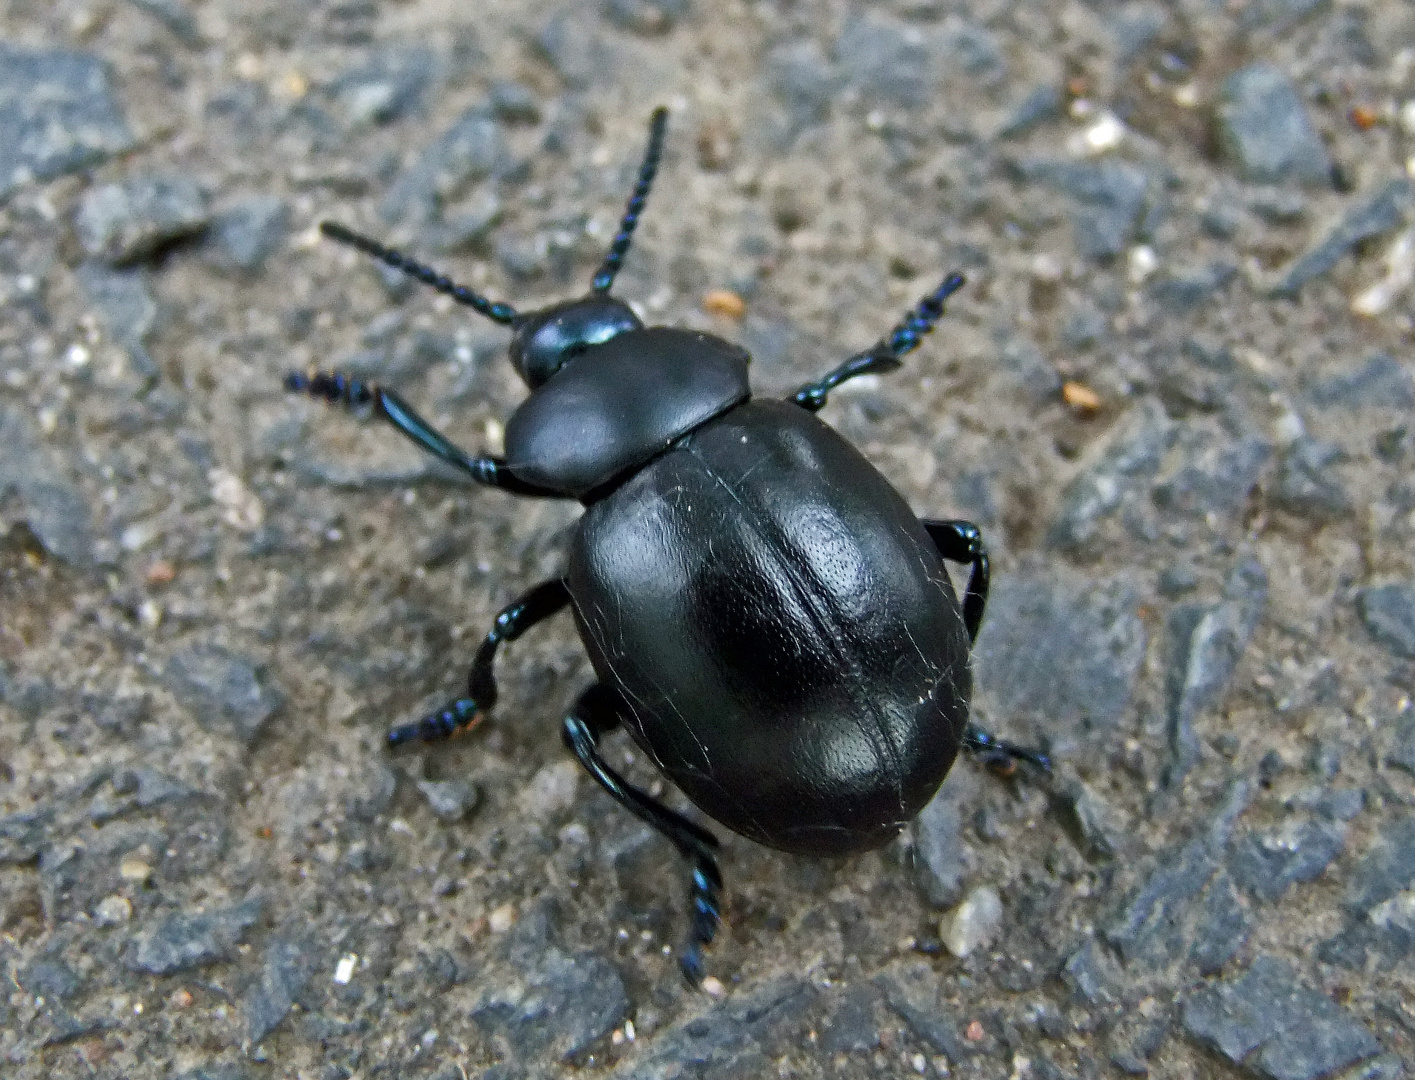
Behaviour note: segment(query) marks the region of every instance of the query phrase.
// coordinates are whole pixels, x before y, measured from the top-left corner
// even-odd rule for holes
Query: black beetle
[[[498,699],[492,664],[498,647],[569,604],[598,677],[563,722],[563,740],[594,779],[624,807],[666,836],[692,864],[692,932],[680,964],[690,981],[702,978],[702,949],[716,934],[721,883],[714,835],[625,782],[599,755],[598,738],[621,722],[657,767],[709,816],[755,841],[790,852],[832,856],[878,847],[897,835],[937,791],[962,745],[1003,762],[1023,760],[1047,770],[1046,756],[995,738],[969,722],[970,655],[988,592],[989,563],[978,528],[964,521],[921,521],[864,457],[815,416],[832,388],[857,375],[894,370],[935,323],[964,278],[951,274],[883,339],[782,401],[752,399],[744,349],[704,332],[644,325],[628,305],[609,296],[659,165],[667,112],[653,113],[648,148],[618,233],[586,296],[526,314],[494,302],[364,236],[329,222],[321,230],[511,328],[510,358],[532,392],[506,425],[504,458],[471,456],[446,439],[393,392],[337,373],[290,374],[287,388],[374,412],[433,455],[487,485],[522,495],[578,498],[586,508],[573,538],[566,574],[534,587],[502,611],[473,659],[467,696],[388,735],[390,745],[443,739],[473,725]],[[967,564],[971,574],[960,606],[942,560]]]

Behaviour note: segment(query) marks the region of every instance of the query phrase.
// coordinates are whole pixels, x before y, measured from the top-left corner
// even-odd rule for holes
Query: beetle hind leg
[[[965,731],[963,742],[964,748],[975,755],[982,764],[1003,775],[1010,775],[1016,768],[1018,762],[1025,762],[1047,774],[1052,773],[1052,764],[1049,756],[1043,752],[1001,739],[970,722]]]
[[[590,775],[623,807],[667,838],[691,864],[691,922],[688,943],[680,959],[680,968],[690,984],[697,986],[703,979],[703,949],[713,941],[720,921],[721,874],[714,856],[719,844],[714,836],[681,815],[669,809],[629,783],[605,763],[598,750],[598,737],[619,723],[623,704],[616,693],[597,683],[582,694],[561,728],[564,742]]]
[[[471,729],[496,702],[499,695],[494,673],[495,656],[502,642],[515,640],[528,629],[561,610],[569,603],[569,594],[564,579],[556,578],[541,583],[502,610],[478,650],[468,680],[468,696],[456,699],[444,708],[415,722],[394,727],[387,735],[389,747],[397,747],[413,741],[430,742],[442,741]]]

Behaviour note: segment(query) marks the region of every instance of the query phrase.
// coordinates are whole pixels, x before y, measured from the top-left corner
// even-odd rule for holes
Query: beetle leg
[[[821,379],[804,386],[787,400],[813,412],[818,411],[827,403],[828,392],[844,382],[859,375],[889,372],[900,366],[902,357],[919,345],[923,337],[943,315],[947,298],[964,285],[965,279],[961,274],[953,273],[948,276],[935,291],[922,299],[887,336],[870,348],[851,357]]]
[[[598,752],[598,736],[618,724],[623,704],[616,693],[596,683],[580,697],[570,715],[563,722],[562,736],[565,743],[587,771],[623,807],[667,838],[692,865],[692,920],[688,944],[679,961],[685,978],[696,987],[703,979],[703,948],[713,941],[720,919],[719,893],[723,881],[714,855],[719,843],[713,835],[633,786],[606,764]]]
[[[457,699],[441,710],[414,722],[396,727],[387,734],[389,747],[396,747],[412,741],[433,742],[447,739],[474,726],[496,703],[498,691],[494,674],[494,660],[499,647],[503,642],[515,640],[528,629],[564,608],[570,599],[564,579],[556,578],[539,584],[502,610],[478,650],[470,673],[467,697]]]
[[[1050,774],[1052,770],[1050,758],[1046,754],[996,737],[970,722],[965,730],[963,746],[981,759],[984,764],[991,766],[1014,766],[1019,761],[1024,761]]]
[[[287,391],[307,393],[311,396],[354,409],[367,407],[419,446],[442,461],[467,473],[479,483],[516,494],[557,497],[567,497],[560,493],[525,482],[512,474],[504,460],[492,457],[473,457],[455,445],[423,418],[397,394],[371,383],[336,372],[318,372],[307,375],[292,372],[285,380]]]
[[[971,571],[963,602],[964,621],[971,643],[975,641],[983,616],[989,589],[990,576],[988,554],[979,529],[972,523],[960,520],[936,521],[926,520],[922,523],[944,559],[954,562],[970,564]]]

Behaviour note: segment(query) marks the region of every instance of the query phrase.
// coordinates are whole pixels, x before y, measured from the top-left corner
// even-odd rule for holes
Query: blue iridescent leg
[[[1000,739],[994,736],[970,722],[965,732],[962,746],[977,757],[981,763],[1005,775],[1014,771],[1018,761],[1025,762],[1049,774],[1052,770],[1051,760],[1045,753]]]
[[[955,273],[948,276],[934,292],[923,298],[887,336],[870,349],[851,357],[820,380],[807,384],[787,400],[815,413],[826,404],[829,392],[842,383],[859,375],[884,373],[900,367],[902,357],[915,348],[944,313],[946,300],[965,284],[962,274]]]
[[[495,656],[502,642],[513,641],[528,629],[563,609],[569,602],[569,594],[563,579],[557,578],[541,583],[501,611],[475,656],[469,678],[468,696],[454,700],[442,709],[415,722],[396,727],[387,734],[389,747],[397,747],[413,741],[430,742],[445,740],[474,726],[495,704],[499,695],[494,673]]]
[[[595,780],[626,809],[667,838],[692,865],[692,915],[688,943],[680,958],[680,968],[688,982],[696,987],[703,980],[703,949],[713,941],[720,921],[720,894],[722,879],[714,854],[719,845],[715,837],[683,816],[667,808],[627,782],[604,762],[598,751],[598,737],[618,724],[625,706],[618,694],[597,683],[584,693],[563,723],[562,736],[566,745]]]

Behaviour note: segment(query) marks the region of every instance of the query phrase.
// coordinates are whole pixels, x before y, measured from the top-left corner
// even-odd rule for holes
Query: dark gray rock
[[[1415,886],[1415,816],[1404,816],[1387,823],[1360,863],[1351,874],[1343,904],[1346,910],[1363,917],[1374,907],[1394,897],[1397,893]]]
[[[941,43],[945,54],[942,61],[952,68],[960,70],[972,83],[986,85],[998,83],[1006,74],[1006,59],[998,39],[988,28],[965,18],[950,20]]]
[[[1125,251],[1134,239],[1145,204],[1149,178],[1143,170],[1127,162],[1110,158],[1096,163],[1049,159],[1031,159],[1014,164],[1022,179],[1044,183],[1069,195],[1076,203],[1072,218],[1074,239],[1078,253],[1088,258],[1109,259]]]
[[[593,952],[568,953],[554,944],[552,912],[543,904],[524,914],[508,945],[508,955],[521,971],[520,977],[485,991],[470,1014],[482,1031],[503,1041],[514,1058],[524,1061],[548,1057],[567,1062],[582,1055],[607,1034],[627,1015],[630,1004],[618,971],[604,958]]]
[[[245,934],[258,920],[262,906],[260,900],[252,899],[239,904],[195,915],[181,914],[169,915],[156,924],[140,932],[130,944],[124,956],[124,962],[130,969],[157,975],[164,975],[205,966],[231,958]]]
[[[1390,181],[1373,195],[1355,204],[1326,238],[1291,264],[1281,275],[1270,291],[1271,296],[1294,298],[1307,283],[1331,271],[1343,257],[1365,241],[1394,230],[1403,224],[1410,199],[1410,181],[1404,178],[1398,178]]]
[[[1126,835],[1125,823],[1116,809],[1099,796],[1092,788],[1079,780],[1065,786],[1056,796],[1071,829],[1084,849],[1090,854],[1108,857],[1116,855],[1123,847]]]
[[[145,379],[155,379],[159,374],[158,366],[148,350],[151,337],[158,327],[159,309],[150,289],[146,271],[139,268],[116,270],[96,262],[85,262],[75,269],[75,278],[109,334],[127,353],[133,373]]]
[[[1357,597],[1357,609],[1367,630],[1375,640],[1396,655],[1415,660],[1415,583],[1393,583],[1364,590]]]
[[[1236,838],[1228,859],[1228,868],[1236,883],[1252,895],[1267,902],[1277,902],[1292,884],[1313,881],[1340,855],[1345,843],[1345,826],[1339,822],[1317,820],[1290,823],[1275,830],[1248,833]]]
[[[901,1018],[912,1033],[934,1053],[943,1055],[956,1066],[968,1055],[961,1034],[964,1027],[943,1002],[938,974],[925,963],[900,965],[877,976],[873,982],[883,991],[887,1006]]]
[[[1049,573],[1038,576],[1020,574],[999,579],[990,597],[989,612],[974,652],[978,687],[1001,727],[1003,717],[1032,716],[1041,719],[1055,746],[1085,733],[1111,732],[1126,712],[1146,647],[1146,633],[1138,616],[1139,594],[1129,579],[1070,581]]]
[[[1242,508],[1272,456],[1272,446],[1261,438],[1251,435],[1232,440],[1217,434],[1207,426],[1193,425],[1182,430],[1180,459],[1173,471],[1156,482],[1152,490],[1154,504],[1163,510],[1194,517],[1230,514]]]
[[[1089,347],[1106,337],[1110,329],[1109,320],[1104,313],[1092,306],[1085,304],[1072,311],[1066,320],[1062,330],[1062,343],[1070,352]]]
[[[880,1045],[879,1027],[876,1009],[879,994],[869,982],[847,988],[825,1025],[818,1045],[828,1055],[870,1053]]]
[[[1330,184],[1332,162],[1304,107],[1295,87],[1283,71],[1261,62],[1238,71],[1226,80],[1217,112],[1219,141],[1242,178],[1257,183],[1281,183],[1293,181],[1313,185]]]
[[[1255,0],[1243,7],[1238,13],[1238,22],[1244,29],[1249,31],[1261,29],[1273,33],[1284,30],[1317,11],[1331,7],[1331,0]]]
[[[666,33],[689,12],[690,5],[689,0],[602,0],[602,10],[607,19],[620,28],[644,35],[654,35]]]
[[[618,1066],[610,1075],[616,1080],[698,1080],[705,1077],[763,1076],[771,1067],[771,1062],[761,1043],[792,1022],[815,1000],[816,992],[812,984],[796,978],[784,978],[748,994],[730,998],[699,1015],[680,1022],[657,1034],[652,1044],[637,1057]]]
[[[775,47],[767,54],[764,64],[767,83],[774,94],[787,107],[789,132],[793,135],[803,128],[825,120],[840,81],[819,46],[812,40],[796,40]]]
[[[1404,1080],[1407,1074],[1405,1066],[1399,1057],[1393,1054],[1388,1054],[1366,1062],[1345,1074],[1341,1080]]]
[[[1148,401],[1111,436],[1095,462],[1075,477],[1062,491],[1058,513],[1047,533],[1047,541],[1052,547],[1082,553],[1098,534],[1101,523],[1119,509],[1127,493],[1135,491],[1158,471],[1165,453],[1174,440],[1177,429],[1157,404]]]
[[[1292,444],[1284,454],[1279,466],[1272,494],[1273,503],[1290,512],[1313,521],[1328,522],[1345,518],[1352,509],[1351,500],[1340,478],[1330,468],[1341,460],[1342,453],[1339,447],[1305,435]]]
[[[618,53],[596,32],[591,13],[587,5],[583,8],[569,7],[552,17],[535,39],[536,47],[570,89],[581,89],[613,79],[618,63]]]
[[[40,958],[26,965],[18,974],[17,983],[26,993],[56,1002],[70,997],[81,987],[81,980],[66,963],[56,958]]]
[[[1353,371],[1313,382],[1308,389],[1308,396],[1313,403],[1321,406],[1355,408],[1365,407],[1407,409],[1415,408],[1415,382],[1407,368],[1386,353],[1376,353],[1369,357],[1362,366]]]
[[[328,93],[337,104],[346,123],[354,127],[393,122],[418,107],[433,79],[437,65],[432,52],[428,48],[391,46],[379,49],[356,67],[341,74],[330,85]]]
[[[912,856],[916,879],[927,900],[936,907],[949,907],[961,900],[963,879],[972,865],[972,853],[963,835],[964,808],[976,803],[977,785],[969,773],[955,770],[911,823]]]
[[[94,165],[131,147],[135,141],[114,95],[110,71],[106,64],[94,56],[73,51],[24,49],[0,41],[0,200],[20,186],[36,180],[42,181]]]
[[[231,1065],[211,1064],[175,1076],[172,1080],[250,1080],[251,1073],[243,1067],[238,1065]]]
[[[196,645],[181,650],[172,656],[164,671],[167,684],[177,698],[193,715],[203,727],[231,735],[248,746],[255,740],[264,724],[280,705],[282,697],[278,690],[270,687],[254,663],[219,646]]]
[[[314,972],[314,956],[306,944],[292,939],[276,940],[267,948],[260,977],[251,987],[245,998],[243,1006],[247,1023],[247,1037],[252,1045],[259,1043],[275,1030],[293,1006],[296,998],[309,982]]]
[[[290,216],[289,208],[284,200],[276,196],[256,196],[240,203],[217,216],[212,223],[210,231],[213,260],[220,269],[251,275],[258,273],[268,259],[282,244],[289,230]]]
[[[40,806],[0,817],[0,866],[28,864],[38,860],[45,841],[47,827],[53,817],[53,808]]]
[[[1250,1064],[1259,1074],[1277,1080],[1315,1080],[1381,1052],[1380,1042],[1361,1024],[1324,995],[1299,984],[1288,964],[1273,957],[1262,955],[1242,977],[1202,989],[1184,1001],[1183,1026],[1190,1036],[1219,1052],[1237,1065],[1256,1053]]]
[[[1261,191],[1252,197],[1248,204],[1253,213],[1270,225],[1281,226],[1293,225],[1302,220],[1307,212],[1307,198],[1299,191],[1288,188],[1269,188]]]
[[[17,409],[0,409],[0,500],[13,493],[21,504],[23,518],[35,538],[51,556],[76,567],[89,567],[94,559],[94,542],[91,513],[84,496],[62,465],[43,444],[29,417]]]
[[[1178,564],[1167,567],[1159,573],[1157,584],[1160,595],[1172,599],[1190,593],[1199,586],[1200,579],[1194,567]]]
[[[493,113],[498,120],[510,124],[532,124],[540,122],[541,110],[535,94],[530,88],[521,83],[508,80],[497,80],[489,86],[489,102]]]
[[[430,781],[422,780],[417,785],[434,813],[441,821],[454,822],[464,819],[476,806],[481,798],[478,790],[468,782],[459,780],[441,781]]]
[[[1220,872],[1206,887],[1202,900],[1202,908],[1196,923],[1189,958],[1201,976],[1215,975],[1235,956],[1245,942],[1251,930],[1252,921],[1239,896],[1237,888],[1227,874]]]
[[[114,267],[141,261],[169,243],[202,231],[211,220],[206,198],[198,185],[187,176],[133,176],[120,183],[108,184],[91,189],[84,195],[75,219],[75,229],[85,253]]]
[[[507,165],[509,154],[500,125],[481,107],[474,107],[463,114],[455,124],[421,153],[416,162],[393,183],[380,207],[380,214],[388,222],[426,222],[436,217],[444,204],[459,195],[470,183],[484,178]]]
[[[871,13],[854,15],[848,18],[835,44],[834,56],[838,69],[848,84],[856,88],[867,100],[909,108],[921,107],[930,100],[934,82],[930,51],[918,30],[890,17]]]
[[[1055,367],[1049,363],[1035,342],[1023,337],[1003,338],[999,342],[1001,347],[999,359],[1004,367],[1036,403],[1054,401],[1062,389],[1063,381]]]
[[[115,775],[113,782],[115,789],[131,787],[135,805],[141,809],[151,809],[155,807],[204,797],[205,793],[182,782],[149,767],[140,766],[124,776]]]
[[[1017,106],[995,135],[1000,140],[1020,137],[1035,128],[1061,116],[1063,101],[1061,90],[1057,85],[1048,83],[1033,88]]]
[[[1384,758],[1386,764],[1415,775],[1415,709],[1408,708],[1403,713],[1400,719],[1393,725],[1390,742]]]
[[[1200,268],[1173,270],[1159,277],[1149,289],[1150,298],[1171,313],[1178,315],[1188,314],[1213,298],[1214,294],[1223,288],[1237,276],[1237,267],[1230,263],[1216,262]]]
[[[1257,559],[1243,559],[1231,574],[1225,588],[1225,599],[1215,605],[1184,604],[1174,607],[1167,620],[1166,720],[1174,761],[1167,781],[1177,783],[1197,761],[1199,747],[1193,723],[1204,710],[1218,704],[1265,609],[1267,597],[1267,574]]]
[[[1112,1005],[1123,993],[1123,974],[1111,953],[1100,943],[1090,938],[1068,958],[1061,972],[1061,978],[1077,998],[1093,1005]]]
[[[154,18],[185,45],[195,48],[202,44],[202,37],[195,17],[183,0],[127,0],[130,4]]]

